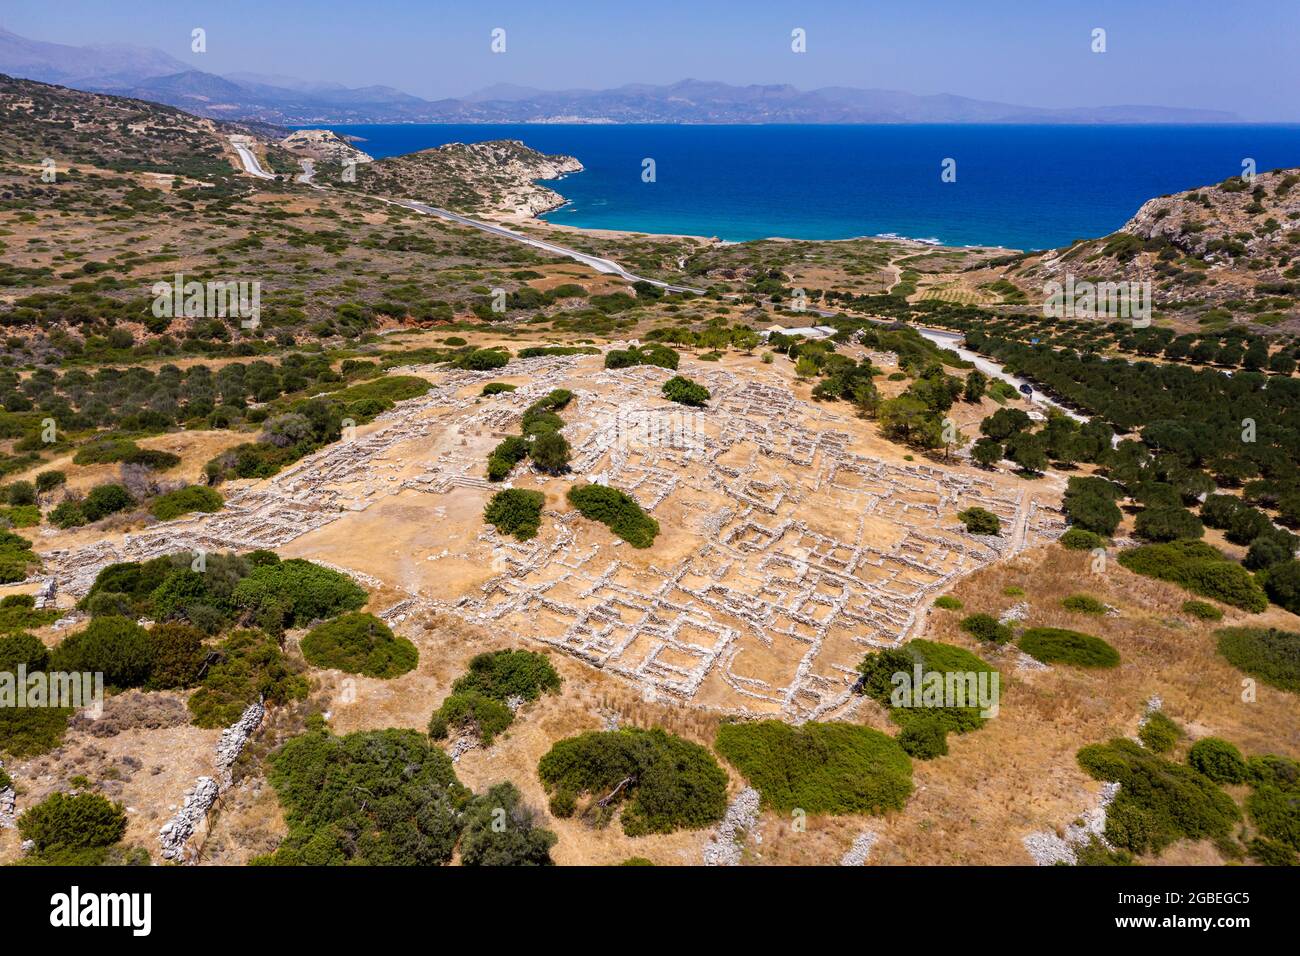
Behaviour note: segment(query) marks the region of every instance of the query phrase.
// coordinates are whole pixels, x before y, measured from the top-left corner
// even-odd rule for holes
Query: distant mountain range
[[[460,98],[427,100],[384,85],[354,88],[275,75],[236,72],[225,76],[199,71],[159,50],[125,45],[74,46],[31,40],[0,28],[0,73],[78,88],[160,102],[208,117],[292,125],[401,122],[504,123],[588,122],[597,123],[1011,123],[1036,124],[1087,123],[1232,123],[1240,120],[1231,112],[1141,105],[1059,108],[1042,108],[979,100],[949,94],[921,95],[888,90],[829,87],[806,91],[785,84],[739,86],[687,79],[670,85],[629,84],[608,90],[577,89],[553,92],[502,83]]]

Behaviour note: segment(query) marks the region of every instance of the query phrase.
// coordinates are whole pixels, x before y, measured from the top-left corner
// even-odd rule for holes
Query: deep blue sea
[[[810,239],[834,239],[890,233],[958,245],[1000,245],[1019,249],[1046,248],[1115,231],[1150,197],[1217,182],[1241,173],[1243,158],[1254,158],[1258,170],[1300,165],[1300,126],[1139,126],[803,125],[723,126],[635,125],[407,125],[340,125],[332,129],[365,139],[356,145],[378,158],[451,143],[511,138],[544,152],[574,155],[586,170],[550,184],[571,202],[545,217],[572,226],[711,236],[737,241],[774,236]],[[956,182],[942,182],[941,165],[948,157],[956,161]],[[654,159],[656,182],[642,182],[643,159]]]

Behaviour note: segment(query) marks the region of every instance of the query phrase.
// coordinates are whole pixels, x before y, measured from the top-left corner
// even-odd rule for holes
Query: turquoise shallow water
[[[988,244],[1022,249],[1051,247],[1116,230],[1150,197],[1220,181],[1241,173],[1243,158],[1254,158],[1258,170],[1300,165],[1300,126],[976,126],[964,125],[868,126],[484,125],[406,125],[336,126],[335,131],[365,138],[357,145],[379,158],[455,142],[511,138],[544,152],[576,155],[586,170],[550,185],[571,201],[545,217],[572,226],[705,235],[736,241],[775,236],[825,240],[888,233],[958,245]],[[956,160],[956,182],[941,181],[943,160]],[[642,182],[644,159],[655,160],[656,182]]]

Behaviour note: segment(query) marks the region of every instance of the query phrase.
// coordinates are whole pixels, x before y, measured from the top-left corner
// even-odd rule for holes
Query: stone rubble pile
[[[1108,807],[1119,792],[1120,784],[1112,782],[1102,783],[1098,806],[1085,811],[1079,822],[1067,826],[1062,837],[1050,831],[1039,831],[1026,835],[1023,839],[1023,844],[1037,865],[1046,866],[1061,864],[1075,865],[1077,861],[1076,850],[1090,843],[1094,837],[1102,842],[1107,848],[1111,848],[1104,835]]]
[[[872,847],[878,839],[878,834],[871,831],[863,831],[854,841],[849,850],[845,852],[840,861],[840,866],[862,866],[866,864]]]
[[[737,866],[741,863],[745,839],[752,835],[756,842],[761,842],[761,836],[755,832],[760,806],[760,794],[756,789],[747,787],[739,792],[730,803],[723,818],[713,836],[703,849],[703,857],[705,866]]]

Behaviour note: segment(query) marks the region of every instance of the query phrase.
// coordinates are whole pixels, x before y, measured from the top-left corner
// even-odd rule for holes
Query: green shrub
[[[160,521],[168,521],[193,512],[214,513],[220,510],[224,505],[224,497],[216,490],[203,486],[191,485],[164,494],[155,499],[150,506],[151,514]]]
[[[1108,809],[1105,837],[1113,846],[1139,854],[1158,853],[1181,837],[1193,840],[1223,838],[1229,835],[1240,814],[1234,801],[1210,780],[1186,766],[1174,763],[1126,739],[1114,739],[1108,743],[1087,746],[1078,751],[1078,761],[1083,770],[1096,779],[1117,782],[1122,786]]]
[[[1174,507],[1148,507],[1139,512],[1135,520],[1135,536],[1152,542],[1166,542],[1183,539],[1200,539],[1204,534],[1204,527],[1200,519],[1185,508],[1173,506]]]
[[[533,441],[530,450],[530,456],[536,468],[545,474],[556,476],[568,473],[571,451],[567,439],[557,431],[549,431],[537,435]]]
[[[453,731],[469,733],[484,746],[490,746],[497,735],[507,729],[513,721],[515,715],[503,702],[472,690],[451,693],[431,718],[428,729],[430,736],[439,740],[446,739]]]
[[[98,794],[86,793],[74,794],[54,793],[22,814],[18,821],[19,832],[23,839],[33,841],[38,854],[58,854],[63,851],[82,850],[107,847],[120,841],[125,833],[127,821],[122,805],[113,803]]]
[[[151,665],[149,677],[145,685],[147,689],[154,690],[191,687],[198,681],[208,654],[207,650],[203,643],[204,635],[198,628],[180,623],[161,623],[155,625],[148,631]]]
[[[658,522],[644,513],[636,501],[619,490],[601,485],[580,485],[570,487],[567,493],[568,502],[586,518],[604,523],[615,535],[637,548],[649,548],[660,530]]]
[[[79,500],[71,499],[66,499],[49,512],[48,518],[50,523],[60,529],[68,529],[86,524],[88,520],[83,510]]]
[[[681,357],[675,350],[658,343],[651,343],[641,347],[632,347],[626,350],[611,350],[605,353],[604,368],[609,369],[618,369],[642,365],[653,365],[676,371]]]
[[[483,396],[490,396],[498,394],[512,392],[516,390],[517,386],[508,383],[496,382],[492,382],[483,386],[480,394]]]
[[[81,510],[88,522],[94,522],[113,514],[134,506],[135,501],[126,488],[118,484],[106,484],[93,487],[81,503]]]
[[[42,471],[36,475],[35,486],[38,493],[44,494],[66,483],[66,473],[56,470]]]
[[[1121,565],[1135,573],[1174,583],[1192,592],[1250,612],[1260,612],[1267,608],[1268,600],[1262,589],[1246,569],[1227,559],[1213,547],[1200,541],[1176,541],[1171,543],[1141,546],[1121,552],[1118,559]]]
[[[1063,608],[1072,612],[1093,615],[1104,615],[1106,611],[1106,605],[1092,596],[1082,594],[1075,594],[1063,599],[1061,603]]]
[[[457,780],[451,760],[417,731],[394,729],[360,732],[338,737],[321,728],[293,738],[270,757],[269,780],[278,794],[288,826],[288,834],[275,853],[254,862],[276,865],[436,865],[449,863],[462,829],[462,813],[471,795]]]
[[[1063,547],[1072,550],[1085,550],[1089,551],[1105,547],[1105,539],[1098,534],[1078,527],[1070,527],[1059,540]]]
[[[484,511],[484,520],[495,527],[498,533],[510,534],[522,541],[530,540],[536,536],[540,528],[541,510],[545,502],[544,493],[523,489],[508,489],[494,494]]]
[[[909,721],[905,724],[896,739],[903,751],[914,759],[926,760],[948,755],[949,750],[947,743],[947,729],[941,720],[921,717]]]
[[[951,610],[955,611],[963,609],[964,605],[961,601],[954,597],[949,595],[942,595],[934,601],[934,606],[946,610]]]
[[[414,669],[418,661],[418,651],[410,640],[395,635],[383,621],[368,613],[349,613],[315,627],[301,641],[301,652],[309,662],[319,667],[336,669],[375,678],[390,679]]]
[[[465,813],[463,834],[460,845],[460,863],[465,866],[548,866],[553,864],[549,850],[558,840],[554,833],[537,825],[537,814],[524,803],[519,790],[507,781],[492,787],[484,794],[473,799]]]
[[[1163,754],[1172,751],[1177,742],[1183,735],[1182,729],[1171,719],[1161,711],[1155,710],[1148,714],[1139,731],[1138,736],[1142,743],[1153,752]]]
[[[997,515],[980,507],[972,507],[958,512],[957,516],[963,523],[969,533],[977,535],[996,535],[1000,534],[1001,521]]]
[[[16,674],[21,664],[29,673],[46,670],[49,659],[49,652],[43,643],[32,634],[20,632],[0,636],[0,673]]]
[[[505,367],[509,361],[509,355],[505,350],[494,348],[486,348],[484,349],[475,349],[462,355],[454,363],[457,367],[477,371],[483,371],[494,370]]]
[[[253,703],[261,698],[270,707],[306,698],[309,683],[300,674],[301,665],[296,666],[284,656],[277,641],[257,630],[237,630],[228,634],[216,649],[216,658],[207,669],[200,685],[187,702],[193,724],[200,727],[219,728],[229,726]]]
[[[621,805],[621,825],[628,837],[708,827],[722,818],[726,809],[726,774],[705,748],[659,729],[628,728],[612,731],[594,731],[558,741],[539,761],[538,774],[546,790],[552,794],[551,809],[558,817],[575,813],[577,798],[588,793],[592,798],[585,813],[599,825],[606,824]]]
[[[554,693],[560,691],[561,679],[546,654],[525,650],[504,650],[480,654],[471,659],[467,672],[453,683],[453,692],[474,691],[503,702],[514,696],[529,702],[538,699],[543,692]]]
[[[368,601],[367,592],[346,575],[301,559],[290,559],[277,563],[257,567],[236,586],[233,595],[234,603],[245,611],[259,626],[275,631],[329,618],[343,612],[358,610]]]
[[[1238,749],[1227,741],[1214,737],[1206,737],[1194,742],[1188,753],[1188,762],[1191,767],[1216,783],[1223,784],[1236,784],[1245,782],[1247,775],[1246,762]]]
[[[1271,628],[1232,627],[1217,630],[1218,650],[1234,667],[1275,687],[1300,694],[1300,634]]]
[[[140,450],[134,441],[123,439],[102,439],[83,446],[77,450],[73,457],[73,463],[80,465],[88,465],[123,462],[128,456]]]
[[[1279,842],[1263,837],[1254,837],[1248,845],[1250,855],[1256,862],[1266,866],[1296,866],[1300,861],[1296,852],[1289,847]]]
[[[25,580],[33,567],[40,567],[40,559],[32,549],[30,541],[9,531],[0,529],[0,584],[7,584]]]
[[[41,511],[37,505],[21,505],[20,506],[0,507],[0,519],[4,519],[11,526],[15,528],[28,528],[38,526],[41,521]]]
[[[35,609],[30,595],[12,595],[0,601],[0,635],[42,627],[52,623],[61,616],[61,612],[53,608],[37,610]],[[19,603],[19,599],[26,599],[23,603]]]
[[[761,794],[763,806],[785,812],[799,808],[808,813],[849,814],[878,814],[902,808],[912,790],[911,762],[896,740],[871,728],[843,723],[806,723],[798,727],[774,720],[725,724],[719,729],[715,747]]]
[[[856,689],[888,709],[891,720],[910,733],[899,733],[898,742],[910,756],[925,760],[947,753],[946,732],[963,733],[982,727],[986,719],[985,705],[995,714],[1000,698],[1000,676],[996,669],[974,654],[955,646],[917,639],[902,647],[867,654],[857,668],[863,676]],[[986,674],[984,689],[991,699],[980,702],[980,674]]]
[[[1283,757],[1268,755],[1251,759],[1247,775],[1253,791],[1247,796],[1245,804],[1247,813],[1262,838],[1289,847],[1292,851],[1300,851],[1300,763]]]
[[[16,758],[35,756],[49,752],[61,744],[73,709],[69,708],[35,707],[0,707],[0,752]]]
[[[1021,650],[1042,663],[1059,663],[1088,668],[1110,668],[1119,665],[1120,656],[1112,646],[1100,638],[1066,629],[1050,627],[1039,627],[1026,630],[1016,644]]]
[[[682,376],[675,376],[665,382],[662,387],[662,393],[668,399],[676,403],[694,407],[704,407],[711,397],[709,390],[704,386]]]
[[[979,640],[990,643],[1001,644],[1011,640],[1013,634],[1009,626],[1001,623],[990,614],[978,613],[965,617],[959,625],[962,630]]]
[[[1300,614],[1300,562],[1289,560],[1269,567],[1263,574],[1264,588],[1269,600],[1294,614]]]
[[[128,618],[108,616],[93,619],[84,629],[65,638],[51,653],[50,670],[69,672],[101,672],[106,686],[122,689],[142,686],[148,678],[152,664],[150,642],[144,629]]]
[[[1209,603],[1197,600],[1188,600],[1183,603],[1182,611],[1189,616],[1204,621],[1221,621],[1224,615],[1220,609]]]

